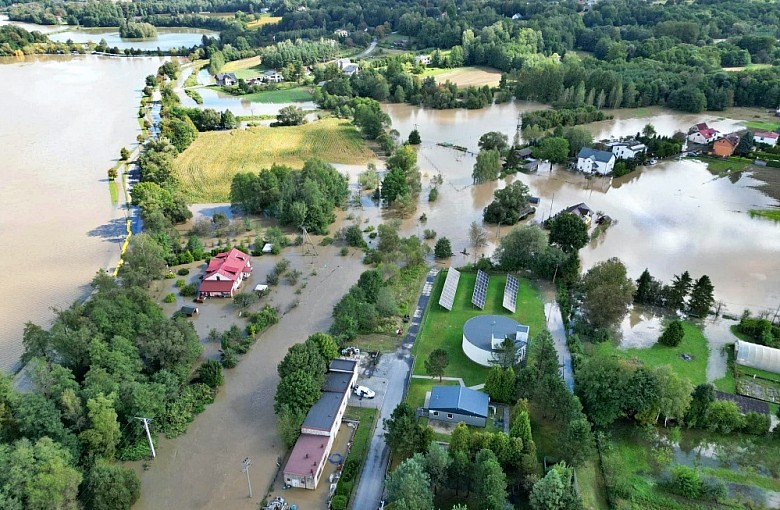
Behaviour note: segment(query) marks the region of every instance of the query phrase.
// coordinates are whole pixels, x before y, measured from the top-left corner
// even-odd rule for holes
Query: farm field
[[[503,295],[506,275],[491,275],[484,311],[472,306],[471,299],[477,273],[462,273],[452,311],[448,311],[438,304],[446,274],[443,270],[437,277],[413,352],[416,358],[413,374],[418,375],[426,375],[424,361],[433,350],[442,347],[449,353],[449,362],[444,375],[450,377],[461,377],[467,386],[473,386],[484,382],[489,369],[471,361],[463,352],[461,345],[463,324],[470,318],[478,315],[491,314],[508,316],[519,322],[530,326],[530,339],[539,333],[545,326],[544,308],[540,293],[528,280],[521,278],[517,299],[517,313],[513,314],[502,308]]]
[[[300,168],[306,160],[316,157],[331,163],[354,164],[367,163],[373,156],[354,126],[340,119],[326,119],[300,126],[280,127],[254,127],[243,130],[201,132],[195,142],[176,158],[174,173],[191,201],[198,203],[228,202],[232,177],[239,172],[257,172],[275,163]]]
[[[244,79],[256,77],[263,73],[266,69],[261,63],[259,57],[256,56],[225,63],[220,72],[225,73],[234,73],[238,79]]]
[[[279,17],[267,16],[263,16],[260,18],[247,23],[247,28],[254,29],[259,28],[265,25],[278,23],[283,18]]]
[[[437,82],[442,83],[449,81],[461,87],[470,86],[481,86],[485,85],[494,86],[498,86],[502,72],[489,67],[471,66],[454,69],[442,69],[434,68],[426,70],[423,74],[424,77],[430,76],[434,76]]]

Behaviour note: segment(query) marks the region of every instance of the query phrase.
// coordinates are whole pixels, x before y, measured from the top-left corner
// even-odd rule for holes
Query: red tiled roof
[[[780,136],[778,133],[772,132],[754,132],[754,137],[768,138],[773,139],[778,139]]]
[[[246,254],[234,248],[229,251],[218,254],[210,260],[203,280],[199,288],[199,292],[230,292],[235,281],[240,279],[242,273],[251,272],[250,257]],[[217,279],[212,280],[208,279],[216,275]]]
[[[316,474],[319,467],[325,460],[328,436],[324,436],[308,434],[301,434],[297,440],[283,471],[286,474],[294,474],[304,476],[312,476]]]
[[[695,128],[699,131],[710,129],[708,125],[705,123],[698,123],[700,124],[696,124]]]
[[[700,129],[699,132],[701,134],[706,138],[709,138],[713,136],[718,133],[718,131],[712,128],[707,128],[703,129]]]
[[[230,280],[203,280],[200,285],[199,292],[219,292],[230,293],[233,287],[234,282]]]

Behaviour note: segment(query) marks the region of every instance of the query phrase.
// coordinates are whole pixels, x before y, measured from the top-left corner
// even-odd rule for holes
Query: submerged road
[[[351,508],[362,510],[373,510],[378,508],[384,491],[384,482],[390,456],[390,450],[384,439],[384,420],[389,418],[396,407],[403,400],[408,379],[411,372],[412,359],[410,352],[419,331],[422,316],[429,300],[434,281],[438,270],[433,268],[428,274],[413,317],[410,324],[403,344],[396,352],[388,371],[390,375],[388,379],[386,391],[375,430],[372,437],[362,473]]]
[[[571,355],[566,340],[566,333],[559,306],[555,300],[545,304],[545,315],[547,318],[547,327],[551,334],[554,340],[555,346],[559,359],[562,364],[562,376],[569,390],[573,392],[574,388],[574,380]]]

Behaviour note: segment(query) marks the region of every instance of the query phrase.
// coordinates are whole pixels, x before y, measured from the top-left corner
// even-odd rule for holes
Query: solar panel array
[[[460,276],[460,272],[453,268],[450,268],[447,274],[442,292],[440,297],[439,304],[448,310],[451,310],[453,305],[454,300]]]
[[[516,312],[516,302],[519,285],[519,283],[515,276],[508,274],[504,291],[503,302],[503,308],[504,308],[512,312]]]
[[[489,276],[481,270],[478,270],[477,277],[472,297],[472,304],[481,309],[484,308],[489,280]]]

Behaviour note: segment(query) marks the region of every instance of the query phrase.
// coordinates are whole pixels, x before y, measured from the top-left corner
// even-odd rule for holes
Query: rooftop
[[[342,393],[326,391],[322,393],[320,398],[310,409],[302,425],[303,428],[310,428],[325,431],[330,431],[336,419],[344,394]]]
[[[296,442],[284,469],[284,473],[288,473],[305,476],[312,476],[317,471],[319,466],[325,461],[326,449],[328,437],[308,434],[301,434]]]
[[[599,162],[606,163],[615,158],[612,152],[602,151],[590,148],[584,147],[578,152],[578,158],[587,159],[592,159]]]
[[[762,132],[758,131],[754,133],[754,137],[769,138],[774,139],[778,139],[780,136],[778,133],[772,132]]]
[[[480,315],[467,320],[463,327],[463,334],[468,341],[475,346],[483,350],[492,351],[492,337],[498,338],[515,337],[518,329],[521,325],[509,317],[498,315]]]
[[[428,409],[433,410],[446,411],[475,416],[484,417],[488,417],[488,410],[489,398],[487,394],[467,388],[459,386],[434,386],[431,391],[428,407]]]
[[[344,372],[328,372],[326,375],[325,382],[322,389],[327,392],[345,393],[349,391],[350,384],[352,380],[352,374]]]
[[[328,368],[329,372],[347,372],[351,373],[355,372],[358,361],[338,358],[331,361]]]

